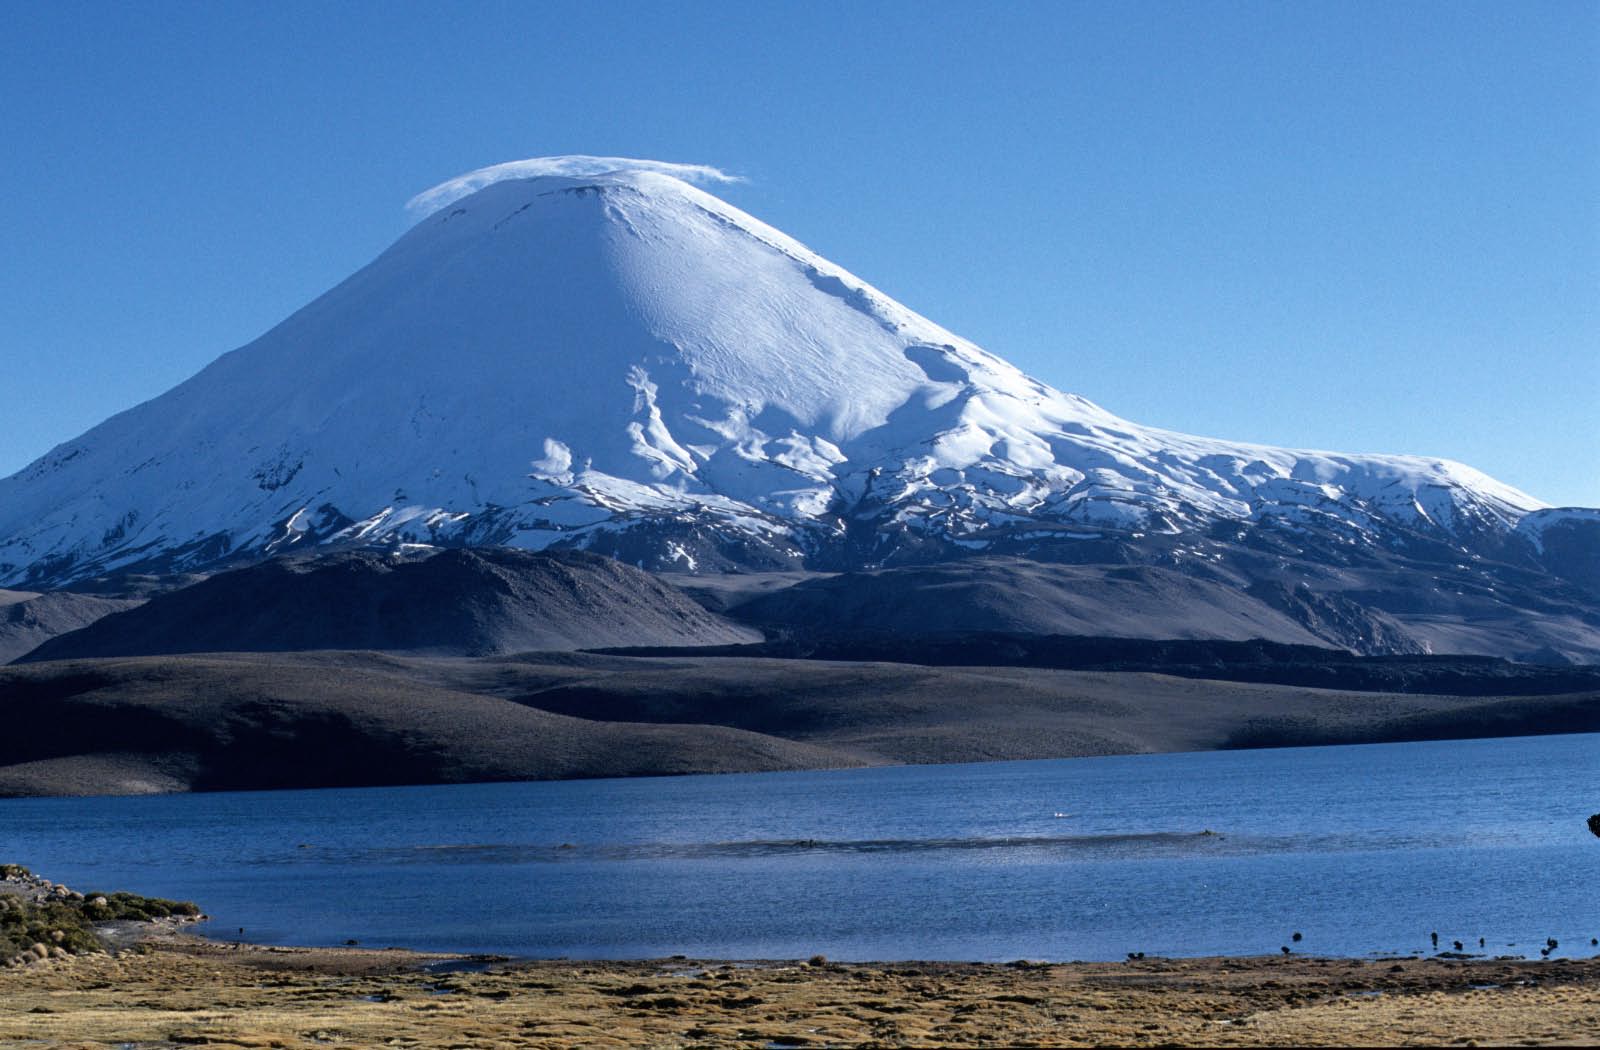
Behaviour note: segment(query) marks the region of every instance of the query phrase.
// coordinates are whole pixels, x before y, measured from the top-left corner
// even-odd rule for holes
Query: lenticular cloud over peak
[[[669,162],[646,159],[579,155],[567,155],[524,159],[485,167],[453,178],[413,197],[405,207],[418,218],[422,218],[491,184],[506,180],[545,176],[586,177],[622,171],[647,171],[667,175],[698,185],[737,182],[739,178],[712,166]]]

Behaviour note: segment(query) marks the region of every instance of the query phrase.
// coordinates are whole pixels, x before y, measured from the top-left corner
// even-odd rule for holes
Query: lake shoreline
[[[794,1047],[876,1045],[1362,1045],[1488,1042],[1551,1045],[1592,1043],[1600,1039],[1600,957],[1541,961],[1428,959],[1352,960],[1293,955],[1234,958],[1144,958],[1119,963],[797,962],[511,960],[360,947],[292,948],[214,941],[168,929],[119,954],[56,958],[0,972],[0,1042],[29,1039],[50,1046],[213,1044],[239,1046],[420,1045],[553,1047],[667,1045]]]

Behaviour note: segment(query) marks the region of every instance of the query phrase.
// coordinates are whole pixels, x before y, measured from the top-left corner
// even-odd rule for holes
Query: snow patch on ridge
[[[1600,509],[1571,507],[1541,509],[1529,514],[1519,521],[1516,529],[1517,533],[1533,544],[1542,554],[1545,548],[1545,533],[1552,528],[1567,527],[1600,527]]]

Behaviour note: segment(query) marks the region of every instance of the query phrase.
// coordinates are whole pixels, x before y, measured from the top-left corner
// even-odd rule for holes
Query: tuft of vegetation
[[[182,902],[159,898],[147,897],[125,892],[105,893],[87,893],[80,907],[85,918],[91,922],[119,920],[149,921],[173,916],[195,918],[201,915],[200,909],[192,902]]]
[[[30,877],[31,873],[26,867],[16,864],[7,863],[5,864],[0,864],[0,879],[18,879]]]

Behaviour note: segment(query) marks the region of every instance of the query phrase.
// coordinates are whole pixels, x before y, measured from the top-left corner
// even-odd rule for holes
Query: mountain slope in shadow
[[[622,645],[718,645],[761,640],[760,632],[725,621],[650,574],[614,560],[581,552],[532,553],[506,548],[443,550],[419,559],[361,550],[306,558],[280,558],[214,576],[186,588],[154,597],[142,607],[103,618],[86,628],[53,638],[26,655],[24,661],[207,652],[366,649],[464,655]]]

